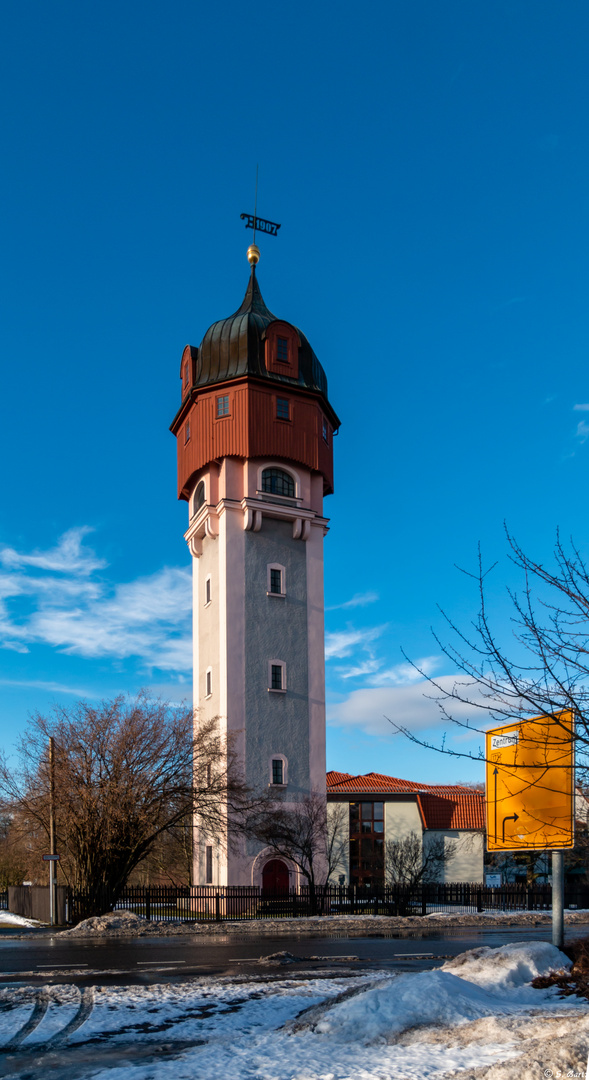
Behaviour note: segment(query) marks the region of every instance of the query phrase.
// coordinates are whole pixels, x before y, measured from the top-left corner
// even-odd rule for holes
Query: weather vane
[[[253,245],[255,247],[256,230],[267,235],[277,236],[279,230],[282,225],[257,217],[257,202],[258,180],[258,165],[256,168],[256,180],[255,199],[254,214],[241,213],[240,218],[246,221],[245,228],[252,228],[254,232]]]

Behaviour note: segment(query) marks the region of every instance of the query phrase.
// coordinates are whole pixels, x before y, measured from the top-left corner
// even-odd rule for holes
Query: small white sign
[[[501,873],[487,873],[485,876],[486,887],[501,887],[502,883],[502,877]]]
[[[502,735],[493,735],[491,741],[491,749],[494,750],[501,749],[513,745],[517,745],[519,741],[519,732],[513,732]]]

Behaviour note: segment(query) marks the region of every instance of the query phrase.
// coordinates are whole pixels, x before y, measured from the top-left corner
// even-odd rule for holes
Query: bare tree
[[[485,569],[479,547],[478,569],[470,574],[478,594],[478,612],[469,629],[462,629],[442,610],[449,632],[449,641],[434,633],[437,645],[458,673],[451,688],[414,665],[433,690],[431,696],[449,723],[483,737],[491,724],[518,721],[538,715],[554,717],[555,733],[567,740],[570,730],[558,720],[564,709],[575,713],[575,731],[577,776],[586,783],[589,778],[589,569],[572,540],[566,548],[558,534],[550,566],[531,559],[507,531],[510,561],[521,574],[521,590],[507,590],[511,606],[511,636],[506,644],[493,626],[487,603],[487,581],[494,566]],[[437,745],[421,740],[403,724],[391,721],[395,729],[404,734],[414,743],[457,757],[474,757],[449,747],[444,739]],[[477,758],[484,760],[482,747]]]
[[[292,806],[286,807],[280,804],[261,814],[251,825],[252,834],[274,854],[290,861],[297,867],[307,883],[311,910],[316,914],[318,895],[329,884],[332,873],[345,861],[348,838],[347,819],[348,809],[347,804],[330,804],[330,812],[328,816],[325,796],[313,792]]]
[[[446,843],[443,837],[428,837],[427,843],[423,843],[422,838],[412,831],[409,835],[399,840],[388,840],[385,845],[385,880],[388,885],[402,885],[411,888],[423,883],[439,880],[440,871],[452,860],[458,849],[459,841],[453,841]]]
[[[233,751],[220,734],[216,719],[200,724],[194,736],[192,708],[177,709],[142,692],[133,701],[122,697],[93,706],[82,700],[67,708],[58,705],[50,716],[35,714],[19,745],[19,766],[16,771],[4,760],[0,762],[0,788],[24,829],[47,849],[49,830],[49,782],[48,739],[54,737],[55,814],[57,843],[62,875],[86,895],[85,914],[94,914],[113,906],[133,870],[156,846],[162,835],[198,815],[203,829],[223,842],[229,815],[237,832],[251,806],[251,797],[239,773]]]

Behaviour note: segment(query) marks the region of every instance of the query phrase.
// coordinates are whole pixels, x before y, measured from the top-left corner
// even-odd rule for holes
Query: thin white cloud
[[[0,554],[5,570],[0,576],[0,646],[25,653],[32,644],[47,644],[62,652],[87,658],[138,659],[145,668],[185,672],[191,671],[192,657],[190,625],[192,601],[191,576],[189,568],[164,568],[151,575],[126,583],[116,584],[91,576],[107,564],[81,541],[89,529],[72,529],[61,538],[55,548],[27,555],[6,547]]]
[[[39,680],[21,680],[0,678],[0,686],[31,689],[36,689],[52,693],[67,694],[82,698],[97,698],[99,695],[94,691],[78,687],[74,687],[51,681]]]
[[[575,437],[583,444],[589,437],[589,424],[584,421],[580,421],[577,426]]]
[[[85,547],[82,542],[84,537],[93,530],[89,527],[85,526],[71,529],[62,535],[56,547],[44,552],[34,552],[30,554],[23,554],[7,547],[0,550],[0,560],[4,566],[12,569],[29,566],[70,575],[87,575],[106,566],[106,562],[96,556],[92,549]]]
[[[386,625],[358,630],[350,628],[344,631],[327,632],[325,643],[325,653],[326,659],[343,658],[350,656],[356,648],[365,648],[383,633]]]
[[[341,668],[336,669],[337,673],[344,679],[361,677],[367,675],[377,672],[382,662],[377,659],[369,659],[349,669]]]
[[[394,729],[390,721],[397,723],[413,732],[422,731],[429,728],[453,726],[441,714],[435,698],[440,695],[428,681],[422,681],[408,685],[367,688],[352,691],[344,700],[328,705],[328,721],[332,726],[352,727],[374,736],[393,735]],[[451,713],[463,722],[472,720],[474,726],[480,725],[479,709],[454,700]],[[437,677],[436,683],[449,694],[460,679],[456,675]],[[472,697],[475,687],[469,687]]]
[[[331,611],[363,607],[375,602],[379,600],[379,594],[373,591],[360,594],[356,594],[350,599],[340,604],[330,606],[326,608],[326,611]]]
[[[573,405],[573,411],[589,412],[589,403],[581,403]]]
[[[442,660],[441,656],[429,656],[418,659],[414,666],[406,661],[380,672],[370,681],[379,686],[387,685],[398,686],[408,685],[422,680],[423,675],[432,675],[439,667]]]

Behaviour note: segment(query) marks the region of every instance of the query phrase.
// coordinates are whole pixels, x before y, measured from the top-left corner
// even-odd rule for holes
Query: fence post
[[[218,892],[216,892],[215,897],[215,918],[216,922],[221,921],[220,908],[220,897]]]
[[[148,921],[151,919],[150,888],[148,885],[145,892],[145,916]]]
[[[427,906],[426,887],[422,882],[421,887],[421,913],[424,918],[427,914]]]
[[[292,905],[293,917],[297,917],[298,913],[297,908],[297,895],[296,888],[293,888],[292,897]]]
[[[483,893],[481,887],[477,891],[477,912],[482,913],[484,909],[483,906]]]

